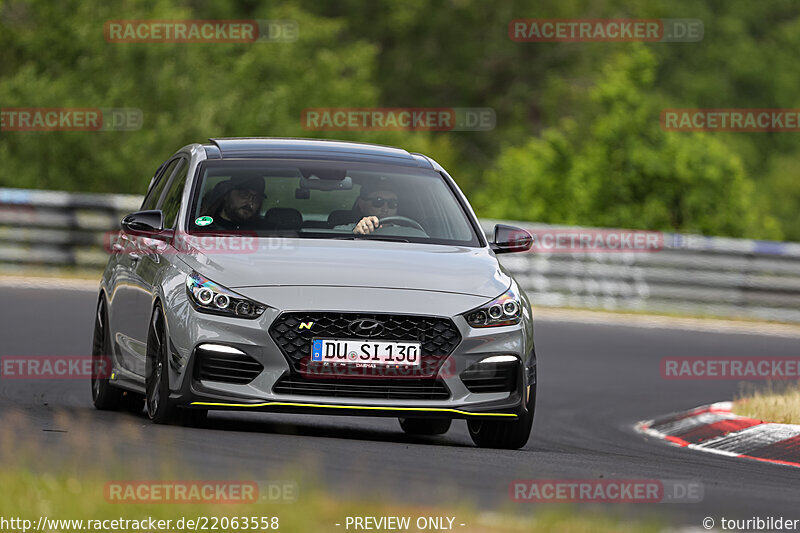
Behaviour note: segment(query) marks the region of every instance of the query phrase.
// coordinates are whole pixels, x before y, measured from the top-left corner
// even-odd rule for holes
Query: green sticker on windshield
[[[213,222],[213,218],[209,216],[201,216],[195,220],[195,224],[198,226],[206,226],[212,223]]]

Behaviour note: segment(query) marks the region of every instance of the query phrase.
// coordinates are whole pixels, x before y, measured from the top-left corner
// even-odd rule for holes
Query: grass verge
[[[742,392],[735,399],[732,410],[735,414],[773,423],[794,424],[800,424],[800,382],[777,385],[769,382],[764,389],[753,389]]]
[[[262,527],[262,516],[270,526],[278,525],[277,531],[293,533],[354,531],[353,525],[346,527],[347,517],[409,517],[412,526],[401,531],[437,531],[441,529],[417,529],[414,525],[420,517],[446,518],[454,518],[452,530],[465,533],[510,533],[517,532],[538,533],[644,533],[661,531],[661,525],[652,521],[628,521],[605,512],[576,511],[572,508],[547,509],[525,517],[515,513],[479,513],[468,508],[426,507],[393,504],[380,501],[333,498],[318,489],[301,491],[299,499],[293,503],[271,504],[179,504],[111,503],[105,500],[103,490],[106,480],[98,475],[85,476],[40,474],[13,468],[0,471],[0,484],[3,488],[3,495],[0,499],[0,516],[30,520],[34,531],[41,516],[49,520],[83,520],[82,524],[72,523],[55,524],[39,533],[50,531],[97,531],[98,521],[113,520],[137,520],[144,526],[148,519],[173,521],[164,531],[177,532],[190,530],[176,528],[178,519],[218,518],[220,526],[212,530],[213,521],[209,520],[206,531],[255,531],[242,526],[244,519],[257,518],[259,532],[275,529]],[[119,523],[115,529],[103,531],[155,531],[146,526],[141,529],[131,523]],[[239,527],[233,528],[235,518]]]

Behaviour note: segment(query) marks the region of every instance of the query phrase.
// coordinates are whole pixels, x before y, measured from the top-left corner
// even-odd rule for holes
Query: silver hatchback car
[[[92,378],[92,398],[97,409],[143,409],[155,423],[201,424],[211,409],[397,417],[403,430],[412,434],[444,434],[454,419],[466,419],[472,440],[481,447],[516,448],[526,445],[531,431],[536,397],[536,367],[532,312],[528,298],[496,258],[496,254],[529,250],[533,240],[526,231],[502,224],[495,227],[494,242],[487,242],[475,214],[453,179],[433,159],[397,148],[348,142],[297,139],[235,138],[185,146],[156,171],[139,212],[126,216],[109,242],[111,256],[101,281],[93,338],[93,356],[111,359],[111,373]]]

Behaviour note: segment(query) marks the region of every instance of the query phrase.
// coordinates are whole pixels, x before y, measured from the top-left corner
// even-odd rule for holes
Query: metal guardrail
[[[568,307],[753,318],[800,323],[800,244],[664,233],[662,249],[650,252],[617,252],[512,254],[499,256],[501,263],[511,271],[538,306]],[[574,233],[576,228],[482,219],[483,230],[489,234],[495,223],[519,225],[536,233],[558,234],[559,229]]]
[[[683,313],[766,319],[800,323],[800,244],[663,233],[663,249],[647,253],[633,252],[520,253],[499,256],[502,264],[512,272],[537,306],[572,307],[596,309]],[[103,241],[106,232],[116,230],[123,215],[138,209],[142,198],[138,196],[87,194],[0,188],[0,263],[101,268],[108,258]],[[510,221],[482,220],[483,230],[490,235],[496,222],[515,225],[541,232],[577,231],[573,228]]]
[[[119,222],[122,216],[139,208],[142,198],[138,196],[97,194],[79,194],[63,192],[0,188],[0,263],[9,263],[51,266],[65,266],[89,268],[102,268],[109,259],[103,243],[106,232],[119,229]]]

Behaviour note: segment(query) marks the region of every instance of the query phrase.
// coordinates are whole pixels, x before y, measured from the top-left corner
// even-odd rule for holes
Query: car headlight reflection
[[[265,311],[266,306],[254,302],[208,279],[196,272],[193,272],[187,276],[186,284],[189,297],[197,310],[209,313],[250,319],[257,318]]]

